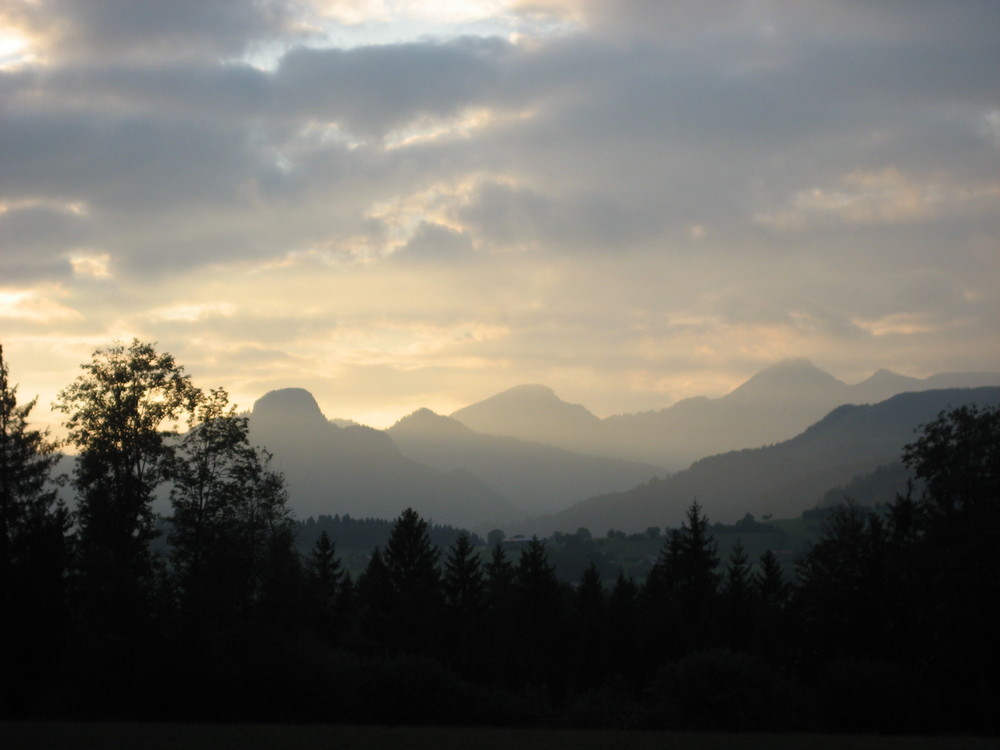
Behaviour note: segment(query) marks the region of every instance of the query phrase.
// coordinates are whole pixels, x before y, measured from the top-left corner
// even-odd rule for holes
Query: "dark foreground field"
[[[467,728],[303,726],[254,725],[196,725],[85,723],[5,723],[0,723],[0,747],[10,750],[75,750],[122,749],[245,750],[291,748],[298,750],[384,750],[389,747],[410,750],[532,750],[546,748],[637,750],[790,750],[794,749],[825,750],[848,748],[863,750],[913,750],[992,749],[997,747],[997,738],[961,737],[893,737],[845,735],[743,734]]]

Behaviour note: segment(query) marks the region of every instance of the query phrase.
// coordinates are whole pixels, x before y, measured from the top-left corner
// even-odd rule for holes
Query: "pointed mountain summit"
[[[406,507],[412,507],[427,518],[442,523],[470,526],[507,519],[517,513],[516,507],[480,480],[462,471],[443,473],[402,455],[387,432],[361,426],[339,427],[326,419],[312,395],[301,387],[271,391],[255,403],[250,418],[251,439],[274,454],[273,466],[285,474],[292,507],[300,517],[323,514],[349,514],[355,517],[394,518]]]
[[[846,392],[847,386],[841,381],[816,366],[807,358],[795,358],[784,360],[762,370],[722,398],[731,402],[770,402],[811,399],[818,397],[828,400],[836,393]]]
[[[460,409],[452,414],[451,418],[478,432],[549,443],[572,449],[589,448],[594,442],[594,433],[601,429],[601,420],[581,405],[569,403],[560,399],[550,387],[534,384],[527,384],[514,387],[477,403]]]
[[[463,438],[474,433],[471,429],[452,418],[439,415],[427,408],[421,408],[396,422],[387,432],[398,442],[401,437],[412,435],[418,435],[425,438],[429,437],[442,438]]]
[[[919,379],[903,375],[884,368],[878,370],[865,380],[850,387],[853,401],[860,403],[869,403],[881,401],[900,393],[919,390],[924,387]]]

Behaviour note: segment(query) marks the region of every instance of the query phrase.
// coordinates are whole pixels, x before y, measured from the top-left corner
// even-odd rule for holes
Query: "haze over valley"
[[[445,416],[422,408],[383,431],[360,425],[340,427],[324,416],[308,391],[291,388],[271,392],[256,402],[250,419],[253,438],[270,449],[288,481],[293,505],[301,516],[328,514],[391,518],[408,505],[437,522],[485,531],[493,526],[540,535],[586,527],[600,534],[613,527],[634,533],[650,526],[679,525],[689,502],[697,498],[712,519],[730,524],[747,513],[793,517],[817,505],[828,491],[884,466],[898,464],[902,448],[919,428],[945,409],[968,403],[994,404],[1000,393],[1000,374],[943,373],[922,380],[882,371],[855,385],[847,385],[800,358],[769,366],[725,397],[693,399],[657,413],[614,416],[601,420],[579,405],[566,403],[544,385],[519,386]]]

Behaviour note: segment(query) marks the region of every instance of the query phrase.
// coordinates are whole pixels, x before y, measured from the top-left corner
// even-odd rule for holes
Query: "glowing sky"
[[[662,407],[690,394],[720,395],[778,359],[803,356],[850,383],[883,366],[917,377],[945,370],[1000,370],[1000,5],[994,0],[482,0],[168,0],[0,0],[0,342],[23,397],[41,396],[37,419],[96,347],[135,336],[170,350],[204,388],[222,384],[245,407],[272,387],[299,386],[311,389],[326,414],[384,427],[422,405],[446,413],[520,383],[539,382],[602,415]]]

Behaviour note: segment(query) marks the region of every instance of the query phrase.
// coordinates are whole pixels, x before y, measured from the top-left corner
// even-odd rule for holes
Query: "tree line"
[[[199,390],[172,357],[145,342],[101,348],[55,401],[77,456],[69,481],[76,499],[72,513],[60,502],[52,481],[60,445],[28,423],[34,400],[20,405],[0,350],[0,716],[8,718],[141,719],[510,724],[749,730],[995,731],[1000,590],[1000,409],[965,407],[942,414],[903,449],[903,461],[920,484],[880,513],[847,504],[828,516],[825,533],[799,561],[790,581],[771,552],[752,562],[739,544],[720,561],[709,521],[694,502],[682,527],[666,531],[658,558],[644,582],[621,575],[610,585],[592,563],[573,585],[558,581],[543,541],[493,545],[453,530],[435,531],[412,508],[402,512],[357,577],[348,575],[329,531],[346,518],[307,525],[315,540],[307,554],[298,553],[285,484],[265,450],[249,443],[247,417],[236,412],[223,389]],[[166,482],[172,511],[162,524],[151,510],[155,491]],[[162,525],[167,537],[163,553],[150,546]]]

